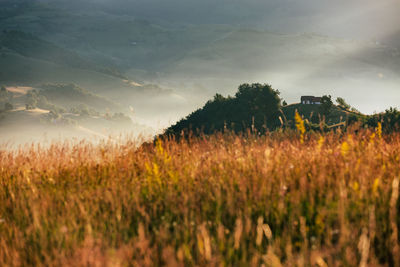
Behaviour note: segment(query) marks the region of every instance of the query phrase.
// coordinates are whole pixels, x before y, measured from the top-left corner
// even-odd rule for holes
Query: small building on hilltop
[[[322,102],[322,97],[308,96],[302,96],[301,99],[301,104],[320,105]]]

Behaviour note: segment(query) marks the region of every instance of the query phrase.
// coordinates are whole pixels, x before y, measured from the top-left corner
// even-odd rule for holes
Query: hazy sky
[[[257,26],[274,31],[287,32],[311,32],[355,38],[388,38],[398,33],[400,29],[400,0],[394,0],[200,0],[73,0],[69,0],[67,5],[84,6],[93,6],[95,2],[110,11],[143,17],[151,20],[158,19],[172,22],[199,23],[219,23]]]

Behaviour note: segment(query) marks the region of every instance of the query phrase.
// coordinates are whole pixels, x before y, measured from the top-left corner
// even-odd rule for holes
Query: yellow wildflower
[[[372,190],[374,194],[377,193],[378,188],[379,190],[379,185],[380,181],[379,178],[376,178],[374,181],[373,185]]]
[[[358,182],[354,182],[352,186],[352,187],[354,191],[358,191],[359,189],[359,183]]]
[[[300,132],[300,139],[301,143],[304,143],[304,135],[306,131],[304,123],[304,121],[296,109],[295,115],[295,119],[296,125],[297,130]]]
[[[341,153],[344,157],[345,156],[349,153],[350,149],[350,146],[348,142],[344,141],[342,144],[341,149]]]
[[[322,135],[321,135],[318,141],[318,148],[321,149],[324,143],[325,139]]]
[[[380,140],[381,138],[382,140],[382,126],[381,122],[378,122],[378,125],[375,130],[376,134]]]

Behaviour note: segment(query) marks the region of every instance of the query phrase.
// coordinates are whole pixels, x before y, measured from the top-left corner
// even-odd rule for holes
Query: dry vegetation
[[[271,133],[261,137],[225,134],[179,141],[159,141],[154,145],[145,145],[137,149],[132,142],[121,145],[59,144],[48,148],[32,147],[12,152],[0,151],[0,264],[4,266],[282,266],[400,266],[399,235],[400,218],[399,214],[400,134],[382,135],[378,129],[330,133],[324,135],[312,134],[299,135],[295,132]]]

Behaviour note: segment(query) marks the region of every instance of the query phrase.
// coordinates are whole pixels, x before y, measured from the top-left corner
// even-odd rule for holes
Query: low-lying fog
[[[399,107],[400,61],[400,2],[396,0],[339,0],[335,1],[321,0],[111,0],[57,0],[17,1],[5,0],[0,3],[0,85],[4,88],[0,93],[0,143],[11,142],[16,143],[57,138],[102,138],[109,135],[118,136],[121,132],[136,135],[140,132],[150,135],[160,131],[201,106],[216,93],[234,94],[239,84],[255,82],[271,84],[289,104],[298,102],[301,95],[330,95],[344,98],[363,113],[381,112],[390,107]]]

